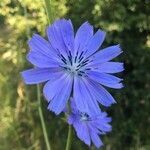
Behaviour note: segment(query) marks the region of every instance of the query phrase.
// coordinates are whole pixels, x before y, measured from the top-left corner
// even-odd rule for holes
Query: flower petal
[[[110,132],[112,129],[111,125],[109,123],[111,122],[111,118],[109,117],[107,117],[107,113],[103,112],[101,114],[95,118],[94,116],[94,118],[90,123],[90,124],[94,129],[98,129],[100,131],[99,134],[106,134],[106,132]]]
[[[87,57],[93,54],[99,49],[103,42],[105,38],[106,33],[104,31],[98,30],[94,35],[93,37],[92,35],[92,37],[89,41],[85,49],[83,49],[87,52],[85,54]]]
[[[87,112],[88,110],[88,106],[85,100],[85,98],[83,98],[83,92],[82,94],[81,89],[82,91],[80,83],[81,81],[80,77],[75,76],[74,79],[74,84],[73,95],[75,103],[77,107],[77,109],[81,110],[79,111]]]
[[[57,54],[54,48],[52,48],[52,47],[48,41],[47,41],[39,35],[38,34],[34,34],[32,38],[28,41],[28,45],[29,45],[31,51],[34,51],[40,54],[45,55],[51,59],[54,59],[56,57],[57,59]]]
[[[89,71],[88,73],[88,77],[97,82],[103,85],[108,87],[113,88],[119,89],[123,87],[122,83],[118,83],[123,80],[119,78],[109,74],[104,73],[100,73],[96,71]]]
[[[97,133],[96,133],[93,131],[91,131],[90,134],[91,139],[94,144],[97,148],[100,148],[103,144]]]
[[[53,99],[56,94],[60,92],[64,84],[65,83],[61,81],[63,81],[65,79],[66,75],[62,73],[60,73],[58,78],[55,80],[50,81],[45,84],[43,90],[44,95],[47,101],[49,102],[51,102],[49,101]],[[63,84],[60,84],[62,82]]]
[[[96,65],[92,65],[90,66],[89,64],[89,67],[93,67],[92,70],[97,70],[97,72],[104,73],[115,73],[122,72],[124,70],[123,63],[115,62],[106,62],[98,65],[94,64]]]
[[[106,132],[110,132],[112,129],[111,125],[107,124],[109,123],[103,122],[103,121],[102,119],[101,122],[102,120],[101,124],[100,122],[96,122],[95,125],[104,135]],[[104,120],[104,121],[105,121],[106,120]]]
[[[75,87],[74,92],[74,99],[76,103],[78,110],[82,111],[80,112],[85,112],[89,114],[91,113],[98,114],[100,113],[100,109],[97,102],[92,96],[89,89],[88,90],[88,86],[86,84],[86,80],[82,79],[77,79],[79,80],[74,82]]]
[[[81,88],[82,90],[83,96],[86,100],[86,101],[88,104],[88,109],[89,107],[88,114],[92,115],[93,114],[95,114],[96,115],[100,113],[101,111],[98,104],[96,100],[93,96],[93,95],[90,90],[88,86],[87,80],[85,79],[83,79],[80,84],[81,84]]]
[[[71,109],[73,113],[77,114],[79,110],[77,109],[76,104],[74,98],[71,98],[71,102],[70,103]]]
[[[60,78],[59,79],[52,82],[48,82],[45,86],[44,89],[44,94],[48,101],[50,101],[50,103],[48,107],[49,110],[51,110],[57,114],[58,114],[63,111],[63,108],[64,110],[66,104],[69,99],[71,92],[72,88],[72,84],[73,80],[72,76],[71,76],[67,74],[64,75]]]
[[[74,47],[74,31],[73,26],[71,20],[67,20],[63,19],[60,24],[62,34],[63,38],[65,44],[68,49],[68,50],[73,51]]]
[[[106,91],[108,90],[105,90],[102,86],[97,83],[90,80],[88,80],[89,82],[88,81],[89,85],[88,84],[89,87],[92,94],[93,92],[93,95],[97,100],[99,103],[103,105],[109,107],[107,106],[111,106],[111,104],[116,103],[116,102],[109,92]]]
[[[74,122],[73,125],[76,131],[78,138],[86,144],[90,146],[91,142],[91,141],[88,129],[86,123],[82,122],[81,122],[77,120],[77,121]]]
[[[40,68],[45,68],[58,67],[60,63],[59,64],[59,60],[58,62],[53,60],[54,59],[49,58],[48,56],[41,53],[36,52],[34,51],[30,51],[27,56],[27,60],[33,64],[34,65]]]
[[[47,28],[47,35],[50,42],[54,48],[58,51],[59,51],[59,53],[66,57],[67,55],[67,51],[73,48],[73,37],[74,37],[73,33],[73,29],[72,24],[70,20],[69,21],[64,19],[59,19],[61,20],[56,20],[52,25]]]
[[[83,49],[87,44],[90,39],[93,35],[93,28],[88,22],[84,22],[86,23],[83,23],[77,31],[75,38],[75,45],[74,50],[75,48],[75,55],[77,51],[82,52]]]
[[[101,50],[96,53],[92,56],[93,60],[93,64],[97,64],[106,62],[111,60],[121,54],[122,52],[120,48],[120,45],[114,45],[116,46],[111,46]]]
[[[36,84],[52,79],[57,75],[58,70],[56,68],[56,70],[49,68],[43,68],[45,69],[41,68],[34,68],[36,69],[31,69],[21,72],[21,74],[25,83],[28,84]]]

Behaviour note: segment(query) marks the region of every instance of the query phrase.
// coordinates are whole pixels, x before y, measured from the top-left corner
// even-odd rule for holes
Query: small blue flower
[[[98,148],[102,146],[103,144],[99,136],[111,131],[111,125],[109,125],[109,122],[111,122],[111,118],[109,117],[107,117],[107,113],[103,112],[101,112],[97,115],[91,114],[90,115],[86,113],[81,112],[77,109],[75,103],[74,105],[74,100],[72,100],[71,108],[72,112],[71,113],[68,117],[68,123],[73,126],[77,134],[78,138],[84,142],[86,144],[90,146],[91,144],[91,142]]]
[[[56,21],[50,26],[47,29],[48,41],[36,34],[30,39],[28,43],[30,48],[30,51],[27,56],[28,61],[32,63],[36,67],[22,72],[23,78],[26,84],[37,84],[43,82],[47,82],[44,87],[43,91],[45,98],[49,101],[48,109],[53,111],[57,114],[63,111],[67,102],[72,94],[78,109],[83,112],[87,112],[92,111],[99,114],[99,107],[98,102],[105,106],[109,106],[115,102],[114,98],[107,91],[103,86],[112,88],[119,89],[123,87],[121,81],[123,80],[111,74],[116,73],[123,71],[123,63],[116,62],[110,61],[114,58],[121,54],[122,52],[119,45],[111,46],[107,48],[100,50],[103,42],[105,38],[105,31],[98,30],[94,35],[93,31],[93,27],[87,22],[83,23],[77,31],[75,37],[73,26],[70,20],[61,19]]]

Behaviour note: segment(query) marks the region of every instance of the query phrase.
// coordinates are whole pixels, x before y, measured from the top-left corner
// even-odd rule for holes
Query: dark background
[[[58,18],[63,17],[71,19],[76,30],[83,22],[88,21],[94,26],[96,31],[99,28],[108,32],[103,47],[119,43],[121,46],[124,52],[117,60],[125,62],[125,70],[121,75],[124,79],[124,88],[120,90],[109,90],[117,100],[117,104],[112,106],[111,108],[105,109],[113,119],[112,123],[113,129],[111,133],[102,137],[102,139],[105,144],[102,150],[150,150],[150,65],[150,9],[150,0],[56,0],[52,0],[52,9],[54,18]],[[0,150],[41,150],[46,149],[40,122],[38,113],[38,109],[36,86],[25,86],[20,76],[20,71],[30,68],[31,66],[27,61],[25,56],[28,51],[27,40],[34,33],[39,33],[45,37],[45,29],[47,25],[47,19],[45,13],[44,2],[37,0],[1,0],[0,3]],[[49,136],[53,150],[60,150],[64,149],[67,135],[67,124],[63,121],[62,116],[57,117],[47,110],[47,102],[43,99],[42,107],[43,109]],[[74,133],[72,150],[86,150],[90,149],[79,140]],[[94,150],[94,147],[90,148]]]

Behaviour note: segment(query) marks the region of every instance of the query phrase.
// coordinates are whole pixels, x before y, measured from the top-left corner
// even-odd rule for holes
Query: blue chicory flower
[[[108,133],[106,132],[110,132],[112,128],[110,124],[109,123],[111,122],[111,118],[109,117],[107,117],[107,113],[105,112],[101,112],[97,115],[96,115],[92,113],[88,114],[83,112],[80,112],[77,108],[74,102],[74,100],[72,100],[71,105],[71,113],[68,117],[68,123],[73,126],[77,134],[78,138],[86,144],[90,146],[92,142],[97,148],[98,148],[102,146],[103,144],[99,136]]]
[[[100,111],[98,103],[99,103],[105,106],[109,106],[115,102],[114,98],[111,95],[103,86],[112,88],[119,89],[123,87],[121,81],[123,80],[111,74],[116,73],[123,71],[123,63],[110,61],[114,58],[121,54],[122,52],[119,45],[112,46],[99,50],[105,38],[105,31],[98,30],[94,35],[93,31],[93,27],[87,22],[83,23],[74,36],[74,31],[73,26],[71,20],[61,19],[55,21],[52,25],[47,28],[47,32],[48,40],[46,40],[37,34],[34,34],[32,38],[28,42],[30,49],[30,51],[27,56],[28,61],[32,63],[36,67],[22,72],[22,76],[26,84],[36,84],[41,83],[47,81],[44,87],[43,92],[45,97],[49,103],[48,109],[58,114],[63,111],[68,100],[71,95],[73,96],[78,109],[83,112],[87,112],[92,111],[96,113]]]

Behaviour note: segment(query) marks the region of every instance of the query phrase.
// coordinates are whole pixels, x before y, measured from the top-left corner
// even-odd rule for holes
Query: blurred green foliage
[[[52,4],[53,16],[56,18],[64,17],[71,18],[76,29],[82,23],[87,20],[96,27],[95,29],[100,28],[108,32],[105,43],[104,41],[104,46],[108,46],[116,43],[120,43],[124,53],[119,59],[120,61],[124,60],[126,69],[122,75],[124,79],[125,88],[119,91],[112,90],[112,93],[117,100],[117,104],[107,110],[112,117],[113,130],[110,134],[103,137],[105,145],[102,149],[107,150],[150,150],[150,65],[150,37],[149,33],[150,29],[150,4],[149,0],[66,0],[52,0]],[[47,18],[45,14],[44,1],[40,0],[1,0],[0,3],[0,82],[0,150],[41,150],[46,149],[37,109],[36,90],[35,86],[25,86],[20,76],[20,71],[31,67],[31,65],[26,61],[25,56],[28,51],[27,42],[28,38],[34,33],[39,33],[44,36],[47,23]],[[47,103],[43,98],[43,110],[46,123],[51,144],[54,150],[61,150],[65,145],[67,134],[67,125],[64,121],[47,110]],[[74,134],[72,150],[77,150],[90,149],[77,139]]]

